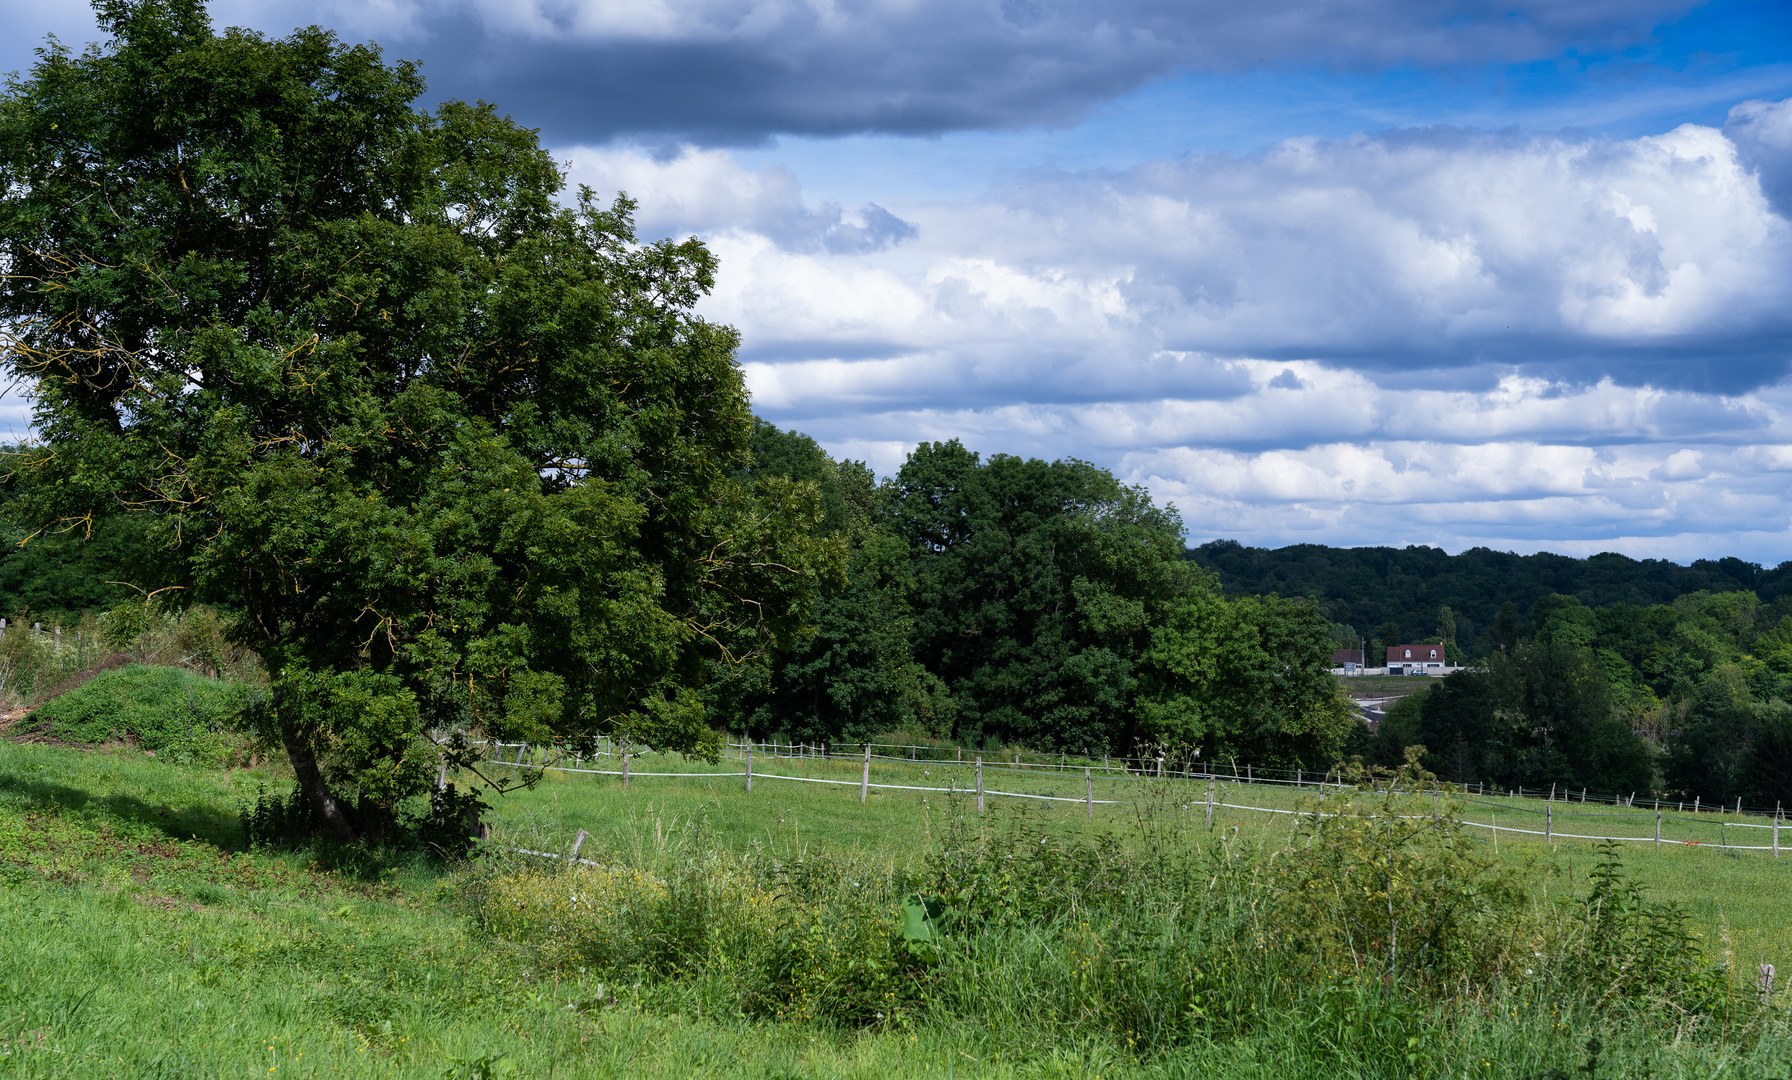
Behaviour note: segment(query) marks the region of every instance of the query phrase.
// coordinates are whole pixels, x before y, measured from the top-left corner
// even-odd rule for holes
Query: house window
[[[1412,650],[1408,649],[1404,651],[1404,658],[1410,659],[1412,655],[1411,651]]]

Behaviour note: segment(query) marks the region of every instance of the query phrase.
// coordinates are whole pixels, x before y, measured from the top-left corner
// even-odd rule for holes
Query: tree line
[[[1373,656],[1381,646],[1432,640],[1438,635],[1439,609],[1448,607],[1454,616],[1453,640],[1464,659],[1488,656],[1511,644],[1532,606],[1551,593],[1572,596],[1595,608],[1624,603],[1640,607],[1669,603],[1689,593],[1752,591],[1766,604],[1792,597],[1792,561],[1770,569],[1738,558],[1702,559],[1683,565],[1660,559],[1635,559],[1612,552],[1581,559],[1549,553],[1522,555],[1475,547],[1454,555],[1429,546],[1339,548],[1307,543],[1274,549],[1248,547],[1231,540],[1215,540],[1189,550],[1189,559],[1217,574],[1227,593],[1311,596],[1335,625],[1341,648],[1367,639]]]
[[[1613,795],[1648,794],[1769,808],[1792,800],[1792,621],[1782,600],[1764,604],[1753,591],[1697,591],[1662,604],[1589,606],[1574,596],[1546,594],[1521,619],[1509,615],[1503,637],[1482,661],[1391,708],[1378,733],[1357,732],[1350,752],[1388,767],[1403,761],[1407,746],[1424,746],[1423,765],[1450,782],[1545,789],[1553,785]]]

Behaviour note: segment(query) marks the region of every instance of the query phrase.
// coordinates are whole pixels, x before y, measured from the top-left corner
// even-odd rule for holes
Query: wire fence
[[[620,778],[625,788],[631,779],[737,779],[751,792],[754,779],[859,788],[862,803],[872,791],[903,791],[975,797],[979,813],[987,796],[1084,805],[1091,819],[1097,806],[1138,805],[1158,796],[1162,788],[1114,798],[1094,796],[1098,772],[1105,787],[1140,779],[1206,785],[1204,806],[1209,825],[1216,810],[1296,816],[1321,812],[1220,800],[1221,787],[1323,794],[1362,790],[1333,772],[1286,778],[1256,776],[1253,769],[1217,771],[1142,769],[1086,763],[1025,761],[1009,751],[1001,762],[984,761],[981,755],[929,758],[874,753],[892,744],[859,743],[860,752],[849,756],[826,746],[802,744],[729,744],[727,754],[743,762],[741,770],[645,771],[630,768],[641,752],[627,747],[602,747],[591,757],[516,743],[490,741],[486,762],[511,767]],[[1447,797],[1461,806],[1463,826],[1485,832],[1497,847],[1500,836],[1636,843],[1779,855],[1784,815],[1775,811],[1768,821],[1733,820],[1711,808],[1672,808],[1658,799],[1645,811],[1622,799],[1612,800],[1613,810],[1593,809],[1603,802],[1517,794],[1479,795],[1460,785],[1440,785],[1406,789],[1409,795],[1432,795],[1435,818],[1439,800]],[[962,769],[964,782],[944,786],[871,780],[872,763]],[[1032,774],[1042,779],[1083,779],[1081,796],[998,789],[984,785],[984,773]],[[862,766],[859,779],[839,779],[755,770],[755,758]],[[1716,832],[1712,840],[1665,837],[1663,826]],[[1598,831],[1563,831],[1558,821],[1577,829],[1585,821]],[[1500,824],[1500,815],[1516,816],[1519,823]],[[1617,830],[1637,826],[1641,835]],[[1732,837],[1731,830],[1758,830]],[[1731,842],[1756,837],[1763,843]],[[594,767],[603,760],[619,767]]]

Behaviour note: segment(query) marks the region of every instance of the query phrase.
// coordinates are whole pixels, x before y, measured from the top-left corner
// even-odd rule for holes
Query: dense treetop
[[[1482,655],[1514,632],[1494,626],[1504,605],[1511,604],[1507,619],[1524,618],[1539,599],[1551,594],[1574,596],[1593,608],[1623,603],[1641,606],[1666,603],[1690,592],[1752,590],[1766,602],[1792,593],[1792,561],[1771,569],[1730,557],[1682,565],[1664,560],[1638,560],[1610,552],[1581,559],[1547,553],[1524,556],[1477,547],[1453,556],[1427,546],[1338,548],[1306,544],[1270,549],[1248,547],[1222,539],[1189,550],[1189,559],[1217,573],[1226,593],[1314,596],[1328,619],[1350,629],[1339,637],[1373,638],[1388,644],[1431,639],[1437,632],[1439,609],[1448,605],[1457,620],[1456,640],[1468,656]]]

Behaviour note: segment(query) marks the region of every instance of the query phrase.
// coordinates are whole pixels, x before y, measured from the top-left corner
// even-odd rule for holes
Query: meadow
[[[557,772],[497,801],[491,838],[471,864],[445,867],[354,849],[245,850],[238,811],[260,791],[289,783],[278,768],[215,770],[114,750],[0,744],[0,1076],[726,1076],[730,1077],[1629,1076],[1783,1076],[1792,1054],[1781,1007],[1752,1005],[1753,963],[1779,958],[1786,936],[1774,909],[1792,861],[1695,849],[1628,852],[1623,864],[1650,892],[1686,903],[1706,976],[1664,975],[1671,1002],[1642,995],[1602,1002],[1568,966],[1531,984],[1488,966],[1499,939],[1539,932],[1565,957],[1588,941],[1531,916],[1518,932],[1489,923],[1448,959],[1400,973],[1409,993],[1274,946],[1289,929],[1257,898],[1294,832],[1295,817],[1219,809],[1207,830],[1204,783],[1098,780],[1094,796],[1137,800],[1109,807],[993,797],[981,818],[970,795],[878,790],[861,806],[856,786],[770,780],[768,773],[857,781],[858,762],[759,758],[751,795],[737,776],[652,779],[644,771],[711,771],[679,759],[636,758],[632,781]],[[1500,859],[1525,885],[1503,911],[1545,913],[1586,892],[1598,859],[1593,844],[1502,840]],[[958,889],[932,943],[904,940],[902,901],[909,893]],[[986,771],[987,788],[1081,796],[1082,777]],[[1295,809],[1316,793],[1230,783],[1216,788],[1216,801]],[[874,781],[951,787],[951,766],[881,763]],[[580,829],[590,868],[504,848],[565,853]],[[1470,836],[1441,859],[1491,857],[1491,844]],[[1420,919],[1427,897],[1400,893]],[[1324,922],[1323,896],[1301,918]],[[1590,982],[1631,979],[1615,966]]]

